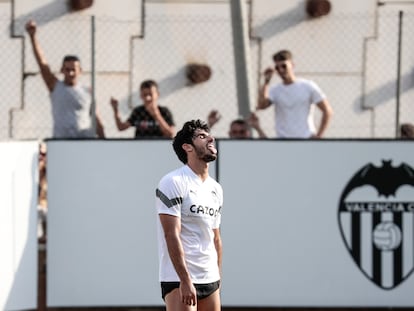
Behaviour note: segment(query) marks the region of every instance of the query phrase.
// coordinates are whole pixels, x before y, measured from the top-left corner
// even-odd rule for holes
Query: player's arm
[[[217,254],[218,259],[218,263],[220,274],[221,277],[222,273],[222,242],[221,237],[220,230],[218,227],[217,229],[213,229],[214,237],[214,243]]]
[[[317,103],[317,107],[321,110],[322,114],[322,115],[319,127],[317,132],[316,135],[317,138],[321,138],[326,130],[329,124],[333,114],[333,110],[329,103],[327,99],[323,99],[323,100]]]
[[[192,283],[191,277],[186,265],[184,251],[182,243],[180,238],[181,226],[181,219],[175,216],[166,214],[159,214],[161,225],[162,225],[167,246],[169,255],[178,276],[180,280],[180,287],[181,291],[182,299],[185,304],[190,298],[192,306],[196,304],[196,291],[194,286]]]
[[[29,20],[26,24],[26,30],[29,35],[32,47],[35,58],[40,70],[43,79],[49,91],[52,92],[57,81],[57,77],[53,74],[48,63],[47,62],[42,49],[36,35],[37,27],[36,23],[32,20]]]

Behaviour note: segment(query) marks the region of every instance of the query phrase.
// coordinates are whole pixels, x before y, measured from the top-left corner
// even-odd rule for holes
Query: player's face
[[[197,158],[206,162],[210,162],[216,160],[217,156],[217,150],[215,146],[215,140],[213,136],[212,136],[207,132],[203,130],[196,130],[195,135],[194,133],[193,144],[194,148]]]
[[[81,74],[81,69],[80,62],[78,61],[65,61],[62,65],[61,71],[64,76],[64,83],[68,85],[73,86],[78,82],[78,79]]]

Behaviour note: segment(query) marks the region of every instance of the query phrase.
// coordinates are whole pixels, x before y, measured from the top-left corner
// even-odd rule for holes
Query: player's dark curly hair
[[[187,154],[183,148],[182,149],[183,144],[193,144],[194,135],[197,129],[205,130],[206,132],[210,132],[210,129],[206,122],[203,121],[201,119],[188,121],[184,124],[181,130],[177,132],[177,133],[173,140],[173,146],[174,150],[177,155],[178,159],[186,165],[188,161]]]

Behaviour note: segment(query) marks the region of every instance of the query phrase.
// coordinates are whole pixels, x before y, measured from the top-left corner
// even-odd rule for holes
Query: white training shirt
[[[193,283],[205,284],[218,281],[220,278],[217,253],[214,243],[214,234],[212,229],[219,228],[221,220],[221,209],[223,201],[223,193],[221,185],[209,176],[204,182],[186,165],[173,171],[162,178],[156,191],[156,208],[158,214],[166,214],[175,216],[181,218],[181,239],[185,255],[185,260]],[[169,256],[162,226],[159,217],[157,217],[159,258],[159,282],[165,282],[180,281]]]
[[[327,97],[325,95],[321,90],[313,81],[302,79],[296,79],[294,83],[290,84],[276,84],[269,89],[269,98],[275,106],[276,131],[277,137],[284,138],[308,138],[315,134],[316,131],[313,119],[313,104],[320,102]]]

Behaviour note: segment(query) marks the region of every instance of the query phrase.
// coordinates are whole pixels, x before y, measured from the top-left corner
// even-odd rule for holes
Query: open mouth
[[[214,144],[208,144],[207,147],[212,153],[216,154],[217,152],[217,151]]]

